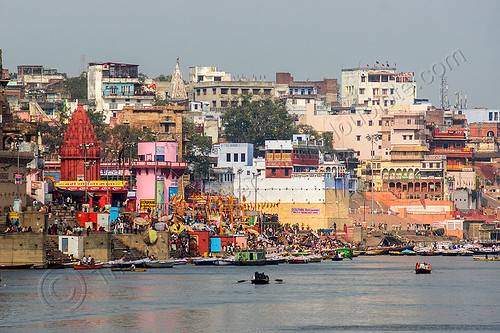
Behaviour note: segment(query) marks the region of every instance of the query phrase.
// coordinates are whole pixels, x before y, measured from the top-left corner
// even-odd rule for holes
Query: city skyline
[[[494,56],[500,48],[495,32],[500,30],[500,24],[495,16],[500,8],[500,4],[494,1],[485,1],[478,5],[464,1],[425,1],[401,3],[393,1],[342,3],[319,1],[307,6],[298,1],[254,1],[243,3],[228,1],[206,2],[199,1],[177,2],[148,1],[139,5],[130,1],[89,1],[82,3],[55,1],[49,3],[25,2],[3,2],[2,7],[7,15],[2,18],[0,37],[4,68],[15,73],[17,65],[43,65],[75,77],[82,69],[82,54],[86,62],[121,62],[138,64],[141,72],[153,78],[161,74],[171,75],[178,56],[184,78],[188,78],[188,68],[192,66],[215,66],[224,71],[231,72],[234,78],[243,76],[274,81],[276,72],[289,72],[299,81],[335,78],[340,81],[342,68],[374,66],[379,61],[379,68],[388,63],[402,72],[414,72],[417,80],[418,98],[428,98],[434,105],[439,106],[440,74],[446,74],[449,87],[448,94],[451,105],[455,102],[454,92],[467,96],[470,107],[500,108],[500,97],[496,94],[494,81],[500,71],[494,64]],[[451,67],[449,60],[454,57],[461,60]]]

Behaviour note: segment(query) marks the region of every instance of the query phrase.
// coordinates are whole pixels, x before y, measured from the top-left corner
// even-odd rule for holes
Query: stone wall
[[[88,237],[85,232],[83,242],[84,254],[87,258],[90,254],[94,258],[96,262],[108,262],[111,258],[110,233],[104,232],[92,232]]]
[[[41,233],[9,233],[5,234],[0,234],[0,265],[11,265],[33,263],[36,265],[41,265],[45,264],[46,257],[45,246],[45,235]]]
[[[114,235],[117,239],[123,242],[127,247],[135,249],[139,251],[144,254],[145,257],[148,253],[149,248],[149,255],[154,255],[158,259],[166,259],[170,258],[169,247],[169,232],[158,232],[158,239],[155,245],[147,245],[143,239],[143,235],[135,234],[118,234]]]

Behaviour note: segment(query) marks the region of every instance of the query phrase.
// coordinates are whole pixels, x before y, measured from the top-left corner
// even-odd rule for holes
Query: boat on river
[[[234,261],[236,265],[249,266],[257,266],[266,264],[266,251],[263,249],[244,249],[235,252],[235,259]]]
[[[288,259],[288,263],[291,264],[305,264],[309,263],[309,258],[305,256],[298,256],[296,257],[291,257]]]
[[[427,263],[423,262],[425,263],[416,263],[415,270],[417,275],[418,274],[430,274],[431,272],[431,265]]]
[[[143,264],[148,268],[172,268],[174,265],[174,260],[172,259],[166,259],[164,260],[153,260],[147,261]]]
[[[100,264],[87,265],[77,264],[73,264],[73,268],[76,270],[93,269],[101,269],[103,265],[103,263],[98,263]]]
[[[126,271],[139,272],[143,272],[147,271],[147,268],[136,268],[130,267],[126,268],[112,267],[111,270],[114,271]]]
[[[34,265],[34,263],[28,263],[26,264],[22,264],[4,265],[0,265],[0,269],[28,269],[33,267]]]
[[[254,284],[268,284],[269,282],[269,276],[268,276],[263,273],[255,272],[253,278],[252,276],[251,283]]]
[[[195,265],[204,266],[212,265],[216,265],[217,258],[196,258],[198,259],[193,259],[193,261],[192,261]]]

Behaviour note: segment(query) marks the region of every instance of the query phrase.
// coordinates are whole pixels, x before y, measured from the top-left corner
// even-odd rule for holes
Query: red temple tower
[[[65,133],[63,144],[60,152],[61,166],[60,181],[91,181],[100,180],[100,148],[98,144],[96,135],[92,126],[81,103],[79,103],[69,124]],[[84,167],[87,162],[87,168]]]

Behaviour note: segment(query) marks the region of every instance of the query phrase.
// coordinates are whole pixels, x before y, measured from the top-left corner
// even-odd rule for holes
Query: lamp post
[[[94,146],[94,143],[86,143],[88,144],[83,143],[81,145],[80,143],[80,148],[84,150],[84,175],[85,195],[85,203],[88,203],[87,181],[87,170],[90,166],[94,165],[95,161],[93,161],[90,163],[87,162],[87,150]]]
[[[374,150],[373,146],[375,142],[381,139],[381,138],[380,134],[376,133],[378,134],[368,134],[366,137],[367,140],[371,142],[371,194],[371,223],[372,229],[375,225],[374,220],[374,182],[373,184],[374,178],[374,171],[373,164],[374,154]]]
[[[240,169],[237,170],[237,171],[239,178],[239,202],[241,205],[241,175],[243,171],[244,170],[240,168]]]
[[[257,189],[258,175],[259,177],[261,175],[260,171],[258,172],[254,172],[253,175],[255,178],[255,183],[254,200],[254,206],[255,204],[254,211],[254,217],[256,217],[257,207]],[[262,227],[260,222],[259,224],[260,228],[260,229],[262,233]]]
[[[21,134],[16,134],[16,138],[17,158],[17,177],[19,177],[20,173],[20,146],[21,140],[23,137],[23,135]],[[18,207],[19,211],[21,211],[21,207],[20,192],[20,184],[22,181],[22,176],[21,178],[18,182],[16,178],[17,192]]]

